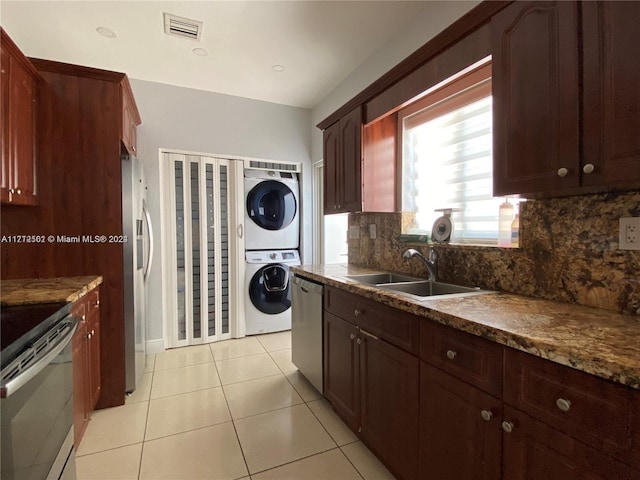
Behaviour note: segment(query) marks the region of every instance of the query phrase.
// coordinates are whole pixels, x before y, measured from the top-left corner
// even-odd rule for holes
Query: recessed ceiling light
[[[191,51],[196,55],[201,56],[206,56],[208,55],[208,51],[206,49],[197,47],[199,48],[195,48]]]
[[[107,38],[115,38],[118,36],[116,32],[106,27],[100,27],[96,28],[97,33]]]
[[[272,66],[272,70],[273,70],[276,72],[282,72],[285,70],[285,66],[284,65],[276,64]]]

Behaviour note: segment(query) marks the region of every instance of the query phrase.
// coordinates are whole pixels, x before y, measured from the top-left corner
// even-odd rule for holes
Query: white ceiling
[[[0,5],[0,22],[24,53],[29,56],[124,72],[133,78],[228,94],[306,108],[314,107],[361,63],[396,34],[425,8],[435,9],[446,8],[446,2],[402,1],[79,1],[2,1]],[[201,21],[204,25],[200,41],[167,36],[163,30],[163,11]],[[118,36],[114,39],[105,38],[95,32],[101,26],[114,30]],[[196,47],[205,48],[210,54],[201,58],[191,52]],[[285,71],[280,73],[271,70],[274,64],[285,65]]]

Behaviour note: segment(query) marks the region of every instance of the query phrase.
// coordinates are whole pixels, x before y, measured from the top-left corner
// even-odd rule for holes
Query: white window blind
[[[402,199],[403,211],[416,212],[416,228],[430,231],[433,223],[442,213],[433,210],[445,208],[457,209],[452,216],[455,226],[453,242],[486,244],[497,243],[498,217],[499,206],[503,199],[492,197],[492,107],[490,65],[484,65],[430,93],[416,103],[402,110],[399,117],[402,123],[403,139],[402,168]]]

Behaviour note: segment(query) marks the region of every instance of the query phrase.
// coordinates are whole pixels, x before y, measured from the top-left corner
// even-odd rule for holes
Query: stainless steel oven
[[[32,306],[3,308],[0,315],[2,332],[0,400],[1,438],[1,475],[2,480],[33,479],[59,479],[63,474],[75,476],[75,462],[73,454],[73,417],[72,338],[79,322],[70,314],[71,304],[40,304]]]

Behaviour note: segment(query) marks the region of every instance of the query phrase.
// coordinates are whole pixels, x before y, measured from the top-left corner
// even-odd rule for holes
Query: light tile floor
[[[148,357],[147,367],[137,390],[127,398],[124,406],[94,412],[76,457],[78,480],[161,479],[184,480],[198,479],[277,480],[393,480],[393,476],[339,419],[329,404],[291,363],[291,332],[281,332],[171,350]]]

